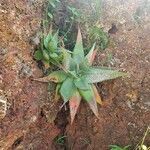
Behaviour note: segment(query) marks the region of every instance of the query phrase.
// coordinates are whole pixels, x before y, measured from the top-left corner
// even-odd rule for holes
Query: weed
[[[149,125],[140,143],[138,144],[137,145],[135,149],[136,150],[150,150],[150,147],[146,146],[144,143],[147,136],[149,136],[150,132],[150,128]]]
[[[150,147],[146,146],[144,143],[146,138],[150,133],[150,127],[148,127],[142,139],[137,145],[134,149],[135,150],[150,150]],[[130,146],[131,145],[126,146],[123,148],[117,145],[110,145],[111,149],[112,150],[129,150]]]
[[[64,145],[65,143],[65,138],[68,136],[61,136],[57,138],[56,143],[60,145]]]
[[[105,50],[103,49],[107,48],[109,41],[109,39],[107,33],[103,31],[103,29],[96,26],[93,27],[92,26],[89,33],[90,41],[94,42],[95,41],[96,42],[100,49]]]
[[[111,149],[112,150],[129,150],[130,145],[123,147],[123,148],[119,146],[115,145],[110,145]]]

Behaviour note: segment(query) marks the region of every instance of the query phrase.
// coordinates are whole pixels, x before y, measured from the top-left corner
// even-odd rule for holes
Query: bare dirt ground
[[[102,65],[111,66],[129,73],[129,77],[103,83],[97,85],[102,96],[104,102],[103,106],[99,108],[100,119],[96,118],[86,104],[82,103],[72,127],[69,123],[68,111],[63,110],[59,112],[54,122],[52,116],[57,108],[57,106],[53,107],[49,97],[46,84],[33,82],[30,78],[42,76],[42,72],[33,58],[33,53],[37,42],[35,37],[40,30],[43,6],[43,0],[13,0],[1,0],[0,5],[0,92],[0,99],[7,100],[10,105],[4,118],[1,114],[0,129],[0,149],[5,150],[52,150],[58,149],[67,150],[108,150],[109,144],[127,145],[131,145],[135,146],[141,139],[146,129],[150,123],[150,36],[150,2],[142,0],[129,0],[125,1],[121,0],[109,0],[103,2],[102,10],[101,25],[105,31],[109,32],[111,42],[108,48],[103,52],[98,53],[95,64]],[[60,143],[55,139],[59,136],[64,136],[64,143]],[[149,136],[145,141],[147,145],[150,144]]]

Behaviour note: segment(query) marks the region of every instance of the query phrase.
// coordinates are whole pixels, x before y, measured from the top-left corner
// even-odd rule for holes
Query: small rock
[[[28,64],[23,64],[19,74],[20,77],[30,77],[32,75],[32,71],[30,67],[31,66],[26,65]]]
[[[31,43],[33,43],[35,45],[39,45],[40,41],[39,37],[37,36],[31,39]]]

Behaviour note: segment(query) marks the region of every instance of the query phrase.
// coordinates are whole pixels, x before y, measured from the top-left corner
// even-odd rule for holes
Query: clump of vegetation
[[[150,150],[150,147],[144,144],[145,142],[146,137],[149,136],[150,132],[150,127],[148,127],[142,139],[137,145],[134,149],[135,150]],[[123,147],[123,148],[117,145],[110,145],[110,147],[111,149],[109,150],[130,150],[131,145],[130,147],[130,145]]]
[[[91,27],[89,34],[89,40],[92,42],[96,42],[96,43],[101,50],[102,50],[106,49],[109,43],[108,33],[107,35],[107,33],[103,31],[103,29],[97,26],[92,26],[94,27]]]
[[[51,64],[55,65],[59,65],[62,59],[62,55],[59,47],[58,46],[58,31],[53,35],[51,32],[45,36],[45,35],[41,38],[41,42],[39,50],[36,51],[34,55],[34,58],[37,60],[41,60],[44,64],[49,66]]]
[[[135,150],[150,150],[150,146],[148,146],[144,144],[145,142],[146,137],[148,136],[149,138],[150,134],[150,128],[149,125],[142,139],[136,147]]]
[[[47,42],[51,36],[47,36],[44,43],[45,49],[44,49],[47,53],[47,49],[50,49],[50,53],[47,60],[53,60],[52,63],[58,66],[58,70],[53,72],[47,76],[39,79],[35,79],[35,80],[43,82],[53,82],[57,83],[56,94],[57,95],[58,94],[62,97],[64,102],[62,106],[64,106],[68,101],[69,103],[71,118],[71,123],[72,123],[74,119],[81,101],[81,99],[83,99],[88,103],[94,114],[98,117],[98,112],[97,103],[101,104],[102,103],[101,98],[98,92],[94,83],[101,82],[107,80],[114,79],[125,75],[125,73],[114,70],[98,67],[93,67],[91,66],[96,54],[97,50],[95,50],[95,43],[87,55],[85,57],[83,46],[81,33],[79,28],[76,43],[73,52],[71,52],[62,47],[58,48],[60,49],[61,58],[62,60],[62,64],[57,65],[58,63],[57,59],[55,60],[54,58],[59,58],[59,54],[57,54],[56,52],[56,43],[51,45],[52,41],[52,39],[57,36],[56,35],[52,38],[51,38],[50,42]],[[56,57],[52,57],[54,54],[58,56]],[[45,57],[42,58],[45,60]]]
[[[111,149],[109,150],[129,150],[130,145],[123,147],[123,148],[119,146],[115,145],[110,145]]]

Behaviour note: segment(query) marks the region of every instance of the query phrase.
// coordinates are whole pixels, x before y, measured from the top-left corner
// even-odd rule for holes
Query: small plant
[[[89,33],[90,41],[96,41],[96,42],[100,49],[105,50],[103,49],[107,48],[109,41],[109,39],[107,33],[104,32],[103,29],[96,26],[93,27],[92,26]]]
[[[67,138],[67,136],[61,136],[57,138],[56,143],[60,145],[64,145],[65,143],[65,138]]]
[[[70,6],[67,7],[70,13],[70,19],[75,20],[75,19],[79,19],[81,15],[79,11],[74,7]]]
[[[150,128],[149,125],[143,137],[141,142],[136,146],[135,150],[150,150],[150,145],[148,148],[148,146],[144,144],[146,137],[149,136],[150,132]]]
[[[135,150],[150,150],[150,147],[144,144],[146,138],[150,133],[150,127],[148,127],[142,139],[137,145],[134,149]],[[131,145],[126,146],[123,148],[119,147],[121,146],[115,145],[110,145],[111,149],[109,150],[129,150],[130,146]]]
[[[46,11],[47,11],[46,14],[49,18],[48,19],[52,20],[54,16],[53,15],[57,5],[59,5],[57,4],[61,2],[58,0],[48,0],[48,4],[46,5],[48,5]]]
[[[110,145],[111,149],[109,150],[129,150],[130,145],[123,147],[123,148],[119,146],[115,145]]]
[[[40,49],[35,52],[34,57],[37,60],[42,60],[44,64],[48,64],[46,65],[52,64],[57,66],[58,65],[59,65],[62,59],[62,55],[60,51],[60,48],[58,46],[58,30],[54,35],[51,33],[50,33],[42,38],[41,41]]]
[[[72,123],[76,114],[82,98],[88,103],[94,114],[98,117],[98,112],[97,103],[101,104],[102,103],[96,87],[94,84],[95,83],[117,78],[125,75],[126,74],[115,70],[114,70],[98,67],[91,67],[92,63],[94,60],[97,51],[95,49],[95,43],[87,55],[85,57],[84,53],[81,33],[79,28],[78,32],[76,44],[74,48],[73,52],[71,52],[63,48],[61,48],[61,52],[63,53],[63,58],[61,67],[59,67],[60,70],[52,72],[50,75],[39,79],[35,79],[35,80],[43,82],[52,82],[50,81],[57,83],[56,94],[60,94],[63,99],[64,103],[62,106],[63,106],[69,101],[70,112],[71,116],[71,123]],[[46,43],[45,48],[48,48],[47,45]]]

